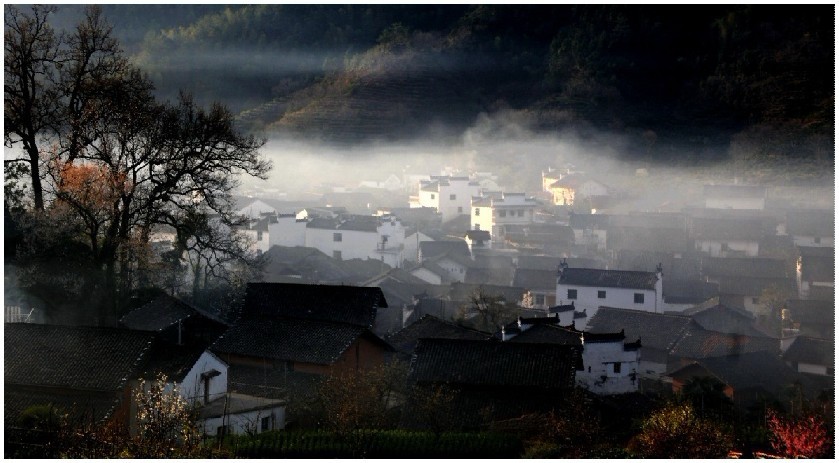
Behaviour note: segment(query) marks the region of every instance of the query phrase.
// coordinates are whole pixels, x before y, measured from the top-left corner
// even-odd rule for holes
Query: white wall
[[[422,280],[434,285],[438,285],[442,284],[442,280],[441,276],[437,275],[429,270],[421,267],[411,271],[410,273],[414,276]]]
[[[816,237],[812,236],[793,235],[793,242],[796,246],[813,247],[834,247],[834,237],[819,237],[818,244],[816,241]]]
[[[215,436],[219,427],[223,424],[230,426],[229,431],[232,434],[245,434],[247,430],[251,429],[258,433],[264,432],[261,429],[261,419],[273,415],[273,429],[284,429],[285,425],[285,406],[280,405],[272,408],[247,412],[239,414],[233,414],[226,417],[215,417],[204,420],[203,425],[203,430],[206,435],[211,436]]]
[[[450,178],[447,185],[441,183],[438,198],[438,211],[441,215],[442,222],[444,223],[461,215],[470,215],[471,197],[480,195],[480,187],[477,185],[471,185],[469,178]],[[451,198],[454,194],[454,199]]]
[[[312,228],[306,228],[306,241],[305,246],[315,248],[331,257],[334,255],[334,251],[341,251],[341,260],[353,259],[355,258],[364,259],[368,258],[376,249],[379,237],[377,233],[373,232],[350,230],[343,230]],[[340,233],[341,237],[341,241],[334,241],[334,233]]]
[[[416,232],[404,238],[403,259],[413,263],[418,262],[418,251],[419,243],[429,241],[434,241],[434,239],[420,232]]]
[[[290,247],[301,246],[305,246],[306,225],[306,221],[299,221],[293,216],[279,216],[276,224],[268,224],[269,248],[276,245]]]
[[[587,316],[586,323],[590,320],[601,306],[630,309],[656,313],[663,313],[664,305],[662,298],[661,281],[659,277],[655,290],[643,289],[609,288],[574,285],[569,285],[562,283],[558,283],[556,293],[557,300],[567,304],[573,300],[577,311],[585,309]],[[634,297],[636,293],[644,294],[644,303],[634,303]],[[577,299],[568,299],[568,289],[577,289]],[[598,291],[606,291],[605,298],[598,298]]]
[[[198,402],[203,403],[204,397],[204,381],[201,380],[201,374],[214,369],[220,372],[220,375],[214,377],[209,380],[209,400],[211,401],[224,395],[227,391],[228,365],[224,362],[208,351],[204,351],[195,364],[185,376],[179,386],[181,396],[190,403]]]
[[[465,279],[467,268],[463,265],[451,259],[447,258],[442,258],[435,263],[439,266],[446,271],[451,279],[463,283]]]
[[[798,362],[798,373],[806,373],[824,376],[828,376],[827,371],[827,367],[823,365],[811,364]]]
[[[757,242],[753,241],[731,241],[709,240],[697,240],[696,243],[698,249],[702,252],[708,254],[712,257],[725,257],[729,251],[741,252],[748,256],[754,257],[758,255],[758,250],[759,246]],[[728,246],[728,251],[722,251],[722,245],[724,241]]]
[[[584,371],[577,371],[577,383],[596,394],[618,394],[638,391],[640,354],[639,350],[625,351],[623,341],[614,342],[592,342],[584,343],[583,358]],[[615,374],[614,365],[617,361],[621,363],[620,372]],[[633,381],[632,375],[636,375]]]
[[[272,207],[264,202],[260,200],[255,200],[249,204],[238,211],[237,210],[237,215],[241,216],[245,216],[254,219],[260,218],[260,214],[265,213],[277,213],[276,209]]]

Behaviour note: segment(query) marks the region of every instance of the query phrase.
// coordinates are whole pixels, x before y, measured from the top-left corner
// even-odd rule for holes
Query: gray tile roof
[[[788,276],[787,265],[785,261],[781,259],[758,257],[733,257],[729,258],[715,257],[704,257],[701,263],[701,269],[703,276],[713,277],[742,277],[765,278],[785,278]]]
[[[758,241],[765,235],[769,235],[774,234],[774,230],[770,229],[764,225],[763,219],[759,218],[751,218],[747,219],[735,218],[693,218],[691,226],[692,235],[694,239],[699,240],[740,241]]]
[[[704,185],[703,190],[703,197],[708,198],[720,198],[724,199],[737,198],[765,198],[766,194],[766,187],[757,185],[743,185],[721,184],[719,185]]]
[[[409,381],[413,383],[442,383],[454,386],[509,387],[559,390],[570,389],[574,384],[579,349],[573,346],[550,344],[511,343],[507,342],[439,339],[421,339],[418,344],[411,365]]]
[[[490,334],[462,327],[450,322],[442,320],[432,315],[425,314],[420,319],[388,337],[385,339],[398,351],[404,353],[413,353],[419,340],[422,339],[456,339],[479,340],[487,340],[491,338]]]
[[[663,280],[663,295],[666,302],[675,304],[682,303],[701,303],[719,295],[719,285],[715,283],[710,283],[697,280],[684,280],[665,277]]]
[[[249,283],[247,289],[243,317],[250,317],[258,315],[269,317],[283,317],[346,323],[364,327],[372,327],[378,307],[387,307],[387,303],[380,288],[326,285],[313,285],[270,283]]]
[[[557,273],[556,269],[550,270],[540,270],[519,268],[515,272],[512,285],[532,290],[547,290],[556,289]]]
[[[255,317],[247,320],[240,320],[216,341],[210,348],[213,352],[222,355],[227,353],[253,357],[326,365],[332,364],[360,337],[368,330],[364,327],[340,323],[313,320]]]
[[[760,336],[749,336],[741,334],[724,333],[706,330],[698,326],[694,326],[685,331],[683,335],[670,350],[671,355],[684,358],[697,359],[739,354],[751,352],[768,352],[778,355],[780,347],[777,339]]]
[[[148,303],[123,316],[120,320],[120,324],[130,329],[144,331],[160,331],[192,316],[204,317],[220,325],[228,325],[218,317],[196,308],[174,297],[167,295],[161,295]]]
[[[73,391],[61,390],[40,390],[27,386],[19,386],[6,384],[4,388],[4,422],[6,427],[17,426],[17,422],[22,412],[33,406],[47,405],[51,404],[58,413],[67,414],[70,423],[99,422],[108,417],[119,405],[122,391],[97,391],[77,390]]]
[[[589,323],[589,332],[596,333],[614,333],[623,330],[628,339],[641,339],[644,348],[651,348],[665,351],[669,351],[683,335],[690,326],[699,326],[688,316],[668,314],[660,314],[634,310],[605,307],[601,307],[592,318]]]
[[[794,280],[790,279],[770,278],[758,278],[736,277],[732,276],[724,279],[720,282],[719,289],[719,294],[738,295],[756,297],[760,296],[764,290],[771,288],[777,288],[791,295],[797,292],[796,284]]]
[[[507,342],[523,343],[554,344],[581,346],[582,344],[580,332],[572,330],[566,327],[548,324],[537,324],[523,331]]]
[[[464,279],[464,283],[471,284],[508,285],[513,281],[513,267],[502,267],[498,268],[468,268]]]
[[[155,334],[124,329],[7,323],[4,327],[4,383],[11,384],[39,386],[82,390],[113,391],[121,389],[129,379],[137,378],[147,358]]]
[[[611,270],[591,269],[577,268],[568,268],[561,272],[558,280],[560,284],[586,286],[643,289],[654,289],[657,279],[656,273],[650,272]]]
[[[681,253],[689,250],[687,233],[683,229],[663,228],[623,227],[613,227],[609,228],[607,236],[607,248],[614,250],[630,249],[674,253]]]
[[[830,368],[834,368],[835,348],[835,341],[804,336],[799,336],[793,342],[783,355],[783,359],[788,362],[799,363],[805,363],[817,365],[824,365]]]
[[[233,392],[274,399],[282,399],[297,396],[298,398],[302,394],[312,394],[316,392],[318,384],[323,380],[323,375],[296,371],[288,371],[284,368],[276,368],[268,363],[264,367],[243,365],[234,363],[228,367],[228,389]]]
[[[455,254],[468,257],[470,254],[468,246],[464,240],[449,240],[445,241],[425,241],[419,243],[421,256],[423,260],[430,259],[440,256]]]
[[[595,229],[600,230],[605,230],[609,227],[610,221],[610,215],[604,214],[576,214],[572,213],[569,217],[569,226],[575,230]]]
[[[835,235],[834,222],[835,212],[830,209],[796,209],[787,211],[787,232],[789,235],[804,236],[808,236],[831,237]]]

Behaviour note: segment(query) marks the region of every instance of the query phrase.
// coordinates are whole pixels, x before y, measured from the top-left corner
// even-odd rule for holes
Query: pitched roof
[[[26,386],[11,385],[7,383],[4,388],[4,422],[7,428],[15,426],[19,426],[18,421],[22,413],[31,407],[51,404],[59,413],[68,415],[68,420],[72,423],[93,422],[97,423],[106,418],[115,410],[120,401],[121,391],[55,390],[42,390]]]
[[[424,241],[419,243],[421,256],[423,260],[445,255],[450,255],[455,254],[468,257],[470,254],[468,246],[464,240],[449,240],[445,241]]]
[[[665,252],[672,253],[680,253],[689,249],[687,235],[683,229],[665,228],[621,227],[609,227],[607,238],[608,248],[617,250],[628,249]]]
[[[761,295],[764,290],[771,288],[776,288],[789,294],[793,294],[797,291],[796,284],[793,279],[772,278],[758,278],[736,277],[732,276],[724,279],[720,282],[719,289],[719,294],[724,294],[748,296],[757,297]]]
[[[283,399],[301,391],[317,391],[317,385],[323,380],[323,375],[296,371],[290,371],[280,368],[250,366],[238,364],[232,364],[228,369],[228,389],[232,392],[236,392],[260,397],[276,399]]]
[[[11,384],[105,391],[120,390],[130,378],[138,374],[146,359],[155,334],[124,329],[8,323],[4,326],[4,383]]]
[[[130,329],[144,331],[160,331],[192,316],[200,316],[211,320],[221,325],[228,325],[218,317],[196,308],[172,296],[162,295],[125,315],[120,320],[120,324]]]
[[[327,365],[334,363],[352,344],[368,330],[362,326],[318,320],[306,320],[302,319],[254,317],[250,319],[240,320],[218,339],[210,348],[213,352],[235,354],[253,357]]]
[[[473,241],[490,241],[491,237],[490,233],[485,230],[468,230],[466,233],[467,238]]]
[[[701,303],[719,295],[719,285],[715,283],[704,282],[697,280],[687,280],[668,278],[664,278],[662,286],[662,290],[663,296],[666,302],[675,304],[684,303]]]
[[[803,363],[818,365],[825,365],[830,368],[834,368],[835,344],[833,340],[822,339],[805,336],[799,336],[793,342],[783,355],[783,359],[788,362]]]
[[[574,268],[566,268],[560,273],[558,281],[560,284],[571,285],[605,287],[640,289],[655,289],[655,285],[657,281],[656,273],[650,272]]]
[[[706,330],[698,326],[693,326],[685,331],[683,335],[670,350],[671,354],[679,357],[696,359],[763,351],[777,354],[779,350],[779,345],[776,339],[760,336],[749,336],[740,334],[724,333]]]
[[[507,342],[526,343],[549,344],[571,345],[578,346],[582,345],[581,332],[557,325],[540,323],[522,331]]]
[[[464,283],[471,284],[480,284],[503,285],[509,285],[513,279],[513,267],[499,267],[497,268],[471,268],[467,269],[464,280]]]
[[[504,298],[506,302],[511,303],[520,301],[525,291],[520,287],[514,287],[499,285],[483,285],[454,282],[450,286],[450,290],[448,294],[451,301],[467,301],[471,300],[472,296],[478,293],[491,297],[500,296]]]
[[[523,255],[517,257],[517,269],[532,269],[557,271],[561,258],[550,256],[531,256]]]
[[[672,348],[690,326],[698,326],[691,318],[686,316],[669,314],[660,314],[628,309],[624,309],[605,307],[600,307],[588,324],[588,332],[597,333],[614,333],[623,330],[628,339],[641,339],[644,347],[668,351]]]
[[[515,272],[512,285],[532,290],[545,289],[556,289],[557,274],[556,270],[540,270],[519,268]]]
[[[833,282],[835,279],[835,260],[833,247],[799,247],[799,251],[801,256],[801,278],[806,281],[822,281]]]
[[[418,320],[399,331],[387,337],[386,341],[392,345],[397,351],[405,353],[413,353],[419,340],[422,339],[456,339],[479,340],[487,340],[491,338],[489,334],[460,326],[453,323],[442,320],[432,315],[426,314]]]
[[[569,217],[569,225],[573,230],[592,229],[606,230],[609,226],[610,222],[610,215],[604,214],[580,214],[572,213]]]
[[[704,257],[701,263],[701,268],[703,276],[718,277],[743,277],[766,278],[787,278],[786,262],[781,259],[757,257],[730,257],[726,258],[718,257]]]
[[[691,230],[693,237],[698,240],[716,240],[739,241],[757,241],[767,234],[772,234],[773,230],[769,230],[764,225],[763,219],[759,218],[751,218],[747,219],[735,218],[692,218]]]
[[[346,286],[273,283],[249,283],[247,287],[243,316],[248,317],[257,316],[294,318],[345,323],[363,327],[371,327],[375,319],[377,307],[389,307],[380,288]]]
[[[414,383],[441,383],[464,386],[491,386],[551,389],[567,389],[573,387],[579,350],[573,346],[550,344],[511,343],[504,342],[441,339],[423,339],[418,342],[412,362],[408,380]]]

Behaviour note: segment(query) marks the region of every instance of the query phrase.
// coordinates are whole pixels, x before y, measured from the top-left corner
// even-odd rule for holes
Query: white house
[[[275,246],[284,246],[288,247],[305,246],[306,240],[306,225],[308,221],[304,218],[298,218],[296,213],[290,214],[278,214],[276,223],[269,223],[268,228],[269,244],[269,248]]]
[[[756,257],[759,253],[759,243],[765,232],[761,218],[754,219],[736,218],[714,218],[698,217],[691,220],[691,228],[696,250],[700,251],[713,257],[741,257],[745,256]]]
[[[576,245],[599,251],[605,251],[608,243],[608,232],[610,225],[610,216],[603,214],[572,214],[569,217],[569,225],[574,232],[574,241]]]
[[[761,210],[765,208],[766,188],[761,186],[749,185],[727,184],[729,185],[704,185],[703,190],[703,196],[705,200],[705,207],[711,209],[738,209]]]
[[[269,213],[276,214],[278,211],[273,207],[263,201],[258,199],[254,199],[236,212],[236,215],[246,217],[253,219],[258,219],[262,214]]]
[[[405,237],[405,231],[401,224],[395,217],[355,216],[344,216],[340,219],[318,218],[309,221],[306,225],[305,238],[305,246],[315,248],[336,259],[375,259],[393,267],[400,267],[402,262]]]
[[[416,231],[405,237],[403,251],[403,258],[408,261],[414,263],[419,262],[419,251],[420,243],[423,242],[435,241],[433,238],[419,231]]]
[[[664,308],[661,267],[655,273],[651,272],[576,268],[571,268],[563,261],[560,266],[556,292],[556,301],[573,301],[577,310],[586,310],[587,322],[595,315],[599,307],[604,306],[624,308],[656,313],[662,313]]]
[[[468,215],[472,197],[480,195],[480,185],[466,177],[442,176],[431,176],[431,180],[421,181],[418,196],[418,203],[420,207],[431,207],[436,209],[444,223],[460,215]]]
[[[554,205],[561,205],[572,206],[581,200],[596,197],[602,197],[610,195],[609,188],[603,184],[580,174],[573,174],[569,175],[561,175],[559,180],[549,185],[549,191],[552,196]]]
[[[583,387],[596,394],[605,395],[629,393],[638,391],[640,382],[641,342],[625,343],[625,336],[623,330],[619,333],[612,333],[598,334],[585,332],[581,333],[583,345],[583,371],[577,371],[577,382]]]
[[[192,404],[205,404],[222,397],[227,393],[228,365],[209,351],[205,351],[185,376],[179,386],[179,393],[186,401]]]
[[[525,193],[513,193],[489,192],[483,196],[472,198],[471,205],[471,218],[470,222],[472,229],[488,231],[495,241],[503,237],[503,225],[523,225],[533,223],[536,209],[540,204],[537,200],[531,197],[526,197]]]

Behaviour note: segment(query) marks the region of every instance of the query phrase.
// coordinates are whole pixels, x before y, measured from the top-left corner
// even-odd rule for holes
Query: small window
[[[342,242],[342,233],[333,233],[333,242]]]
[[[268,417],[263,417],[261,420],[261,431],[263,432],[268,431],[272,429],[271,424],[271,416],[266,416]]]
[[[480,230],[480,225],[479,223],[475,223],[474,226],[474,230]]]
[[[759,302],[759,297],[753,297],[752,299],[752,303],[754,304],[758,304]]]
[[[616,362],[615,364],[614,362],[613,372],[616,373],[620,373],[621,371],[621,364],[620,362]]]
[[[436,198],[435,194],[432,193],[430,196],[430,200],[431,198],[432,200]]]
[[[223,426],[219,426],[217,427],[216,436],[219,437],[223,437],[227,435],[228,433],[228,426],[224,425]]]
[[[598,299],[605,299],[606,297],[606,291],[604,290],[598,290],[597,295]]]
[[[518,217],[523,217],[524,215],[524,211],[522,210],[518,210]]]
[[[814,237],[814,243],[816,244],[820,244],[821,242],[821,237]]]
[[[506,217],[506,211],[504,210],[500,210],[499,213],[499,217]]]
[[[458,213],[463,213],[463,209],[462,207],[458,207]]]
[[[338,250],[334,251],[333,252],[333,258],[337,260],[342,260],[342,252]]]
[[[480,216],[480,208],[475,208],[475,216]]]
[[[257,231],[257,241],[262,241],[263,237],[263,231]]]
[[[577,299],[577,290],[575,289],[568,289],[567,292],[567,298],[571,300],[573,300]]]
[[[545,303],[545,296],[543,295],[535,295],[534,301],[536,305],[544,305]]]
[[[450,200],[456,200],[456,194],[450,194]]]
[[[730,249],[728,243],[721,243],[721,250],[724,251],[729,251]]]
[[[642,293],[634,293],[634,303],[639,304],[643,304],[644,302],[644,294]]]

